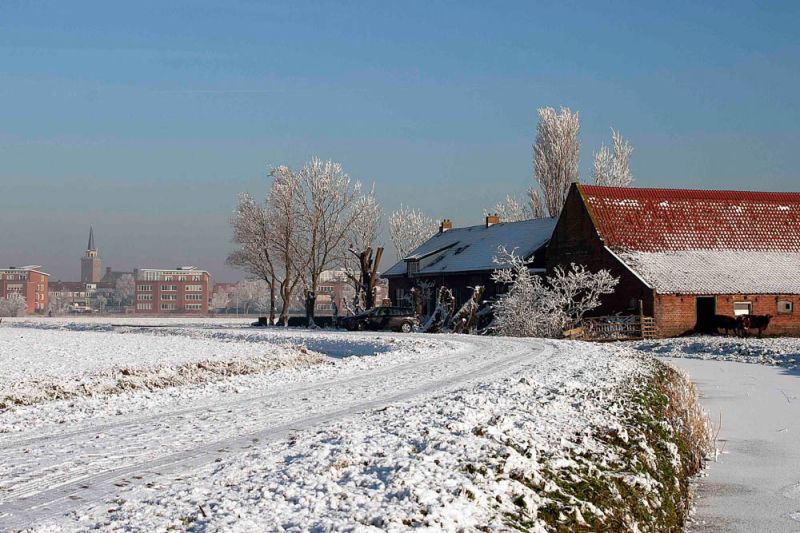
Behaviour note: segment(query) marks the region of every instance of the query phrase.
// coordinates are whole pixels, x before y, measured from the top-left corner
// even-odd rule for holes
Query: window
[[[201,301],[203,298],[202,294],[186,294],[184,298],[187,301]]]
[[[202,285],[186,285],[185,287],[185,291],[188,292],[201,292],[202,290]]]
[[[202,309],[202,305],[200,304],[186,304],[185,309],[188,310],[200,310]]]
[[[137,294],[137,300],[140,301],[152,301],[154,295],[150,294]]]
[[[793,310],[793,302],[789,301],[778,301],[777,306],[777,312],[780,314],[792,314]]]
[[[401,288],[397,288],[395,291],[395,305],[400,305],[407,300],[407,293],[405,289]]]
[[[152,304],[148,303],[137,303],[136,309],[139,310],[151,310],[152,308]]]
[[[137,285],[137,286],[136,290],[140,292],[151,292],[152,290],[152,286],[150,285]]]
[[[176,310],[176,306],[175,304],[161,303],[160,308],[163,311],[167,311]]]
[[[752,314],[752,302],[746,301],[744,302],[734,302],[734,316],[748,315]]]
[[[408,261],[407,264],[407,274],[414,274],[418,272],[419,270],[419,261]]]
[[[177,300],[177,295],[175,294],[161,294],[160,299],[163,301],[172,301]]]
[[[161,285],[161,291],[177,291],[177,285]]]

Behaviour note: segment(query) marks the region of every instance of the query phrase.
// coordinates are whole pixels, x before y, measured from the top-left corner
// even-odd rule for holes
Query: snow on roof
[[[652,252],[675,250],[748,250],[800,252],[800,193],[787,193],[607,187],[580,185],[579,189],[600,236],[608,248]]]
[[[731,250],[684,250],[663,252],[617,251],[616,255],[658,293],[665,294],[800,294],[800,252],[771,252]]]
[[[493,261],[499,246],[504,246],[510,250],[516,248],[518,253],[527,257],[532,255],[549,241],[556,223],[556,218],[546,218],[516,222],[500,223],[489,226],[481,225],[453,229],[438,233],[416,249],[407,257],[397,263],[382,275],[391,277],[405,275],[407,271],[406,261],[420,260],[420,267],[418,274],[429,274],[492,270],[499,267]]]
[[[800,294],[800,193],[628,188],[579,185],[579,190],[599,235],[608,249],[615,254],[641,279],[660,293],[705,294]]]

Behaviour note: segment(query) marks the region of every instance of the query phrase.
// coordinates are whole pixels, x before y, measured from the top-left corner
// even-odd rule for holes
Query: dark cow
[[[741,317],[736,317],[724,315],[714,315],[714,326],[717,331],[724,330],[726,335],[729,335],[731,331],[735,334],[739,335],[743,327]]]
[[[768,326],[772,315],[766,314],[768,315],[743,315],[740,317],[742,322],[742,333],[746,338],[749,329],[758,329],[758,337],[761,338],[763,332]]]

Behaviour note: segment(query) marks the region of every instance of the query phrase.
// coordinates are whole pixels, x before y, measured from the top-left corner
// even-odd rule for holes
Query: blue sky
[[[589,179],[592,152],[610,138],[610,126],[620,130],[635,147],[632,164],[637,185],[800,191],[800,2],[384,2],[130,2],[47,2],[6,0],[0,4],[0,262],[41,264],[57,279],[76,279],[89,225],[93,223],[102,258],[116,269],[197,264],[208,268],[219,281],[242,276],[223,264],[230,247],[228,219],[239,190],[264,195],[267,171],[274,164],[298,166],[314,155],[339,161],[352,177],[374,184],[386,212],[404,202],[461,225],[479,223],[484,208],[531,185],[531,149],[538,106],[567,106],[581,113],[581,177]]]

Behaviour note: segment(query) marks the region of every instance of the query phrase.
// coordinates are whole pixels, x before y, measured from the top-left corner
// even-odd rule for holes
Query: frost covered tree
[[[527,193],[527,197],[524,201],[512,196],[507,196],[505,202],[500,202],[496,204],[492,210],[484,210],[484,215],[493,214],[497,214],[502,222],[514,222],[542,218],[545,216],[544,208],[537,190],[530,188]]]
[[[274,322],[276,311],[277,258],[278,252],[277,248],[278,228],[274,226],[270,216],[269,206],[260,204],[250,195],[242,192],[239,196],[238,204],[231,219],[233,230],[233,241],[239,247],[227,257],[227,263],[244,270],[269,284],[270,290],[270,323]]]
[[[105,311],[108,304],[108,298],[102,294],[95,294],[91,301],[91,305],[92,309],[96,311],[101,313]]]
[[[311,301],[315,298],[322,272],[344,263],[348,248],[348,239],[354,226],[361,222],[362,212],[358,209],[364,205],[361,182],[352,179],[345,173],[340,164],[330,161],[323,161],[315,156],[298,173],[301,188],[300,217],[302,234],[304,237],[303,250],[307,260],[303,279],[306,287],[307,301],[306,306],[309,323],[313,327],[314,307]]]
[[[0,298],[0,317],[13,317],[22,316],[26,313],[27,306],[25,298],[20,293],[10,293],[5,299]]]
[[[572,113],[569,108],[562,107],[558,113],[554,108],[547,107],[538,109],[538,121],[536,138],[533,148],[534,179],[539,184],[547,211],[551,217],[559,215],[571,184],[579,180],[578,170],[579,148],[578,136],[580,128],[578,113]]]
[[[271,244],[270,250],[272,254],[270,260],[273,266],[273,291],[276,284],[281,300],[280,320],[284,326],[288,325],[289,311],[294,299],[297,287],[301,283],[308,259],[305,243],[300,205],[302,201],[302,191],[299,176],[285,165],[271,170],[273,180],[266,206],[265,217]],[[272,307],[270,313],[270,324],[272,321]]]
[[[511,336],[558,337],[564,330],[576,326],[586,313],[600,306],[600,296],[612,293],[619,280],[603,269],[593,274],[583,266],[572,264],[566,269],[558,267],[545,279],[530,272],[530,261],[518,255],[515,250],[510,251],[500,246],[495,262],[502,267],[495,270],[492,279],[497,283],[507,285],[509,291],[499,296],[494,305],[494,326],[498,334]]]
[[[249,280],[243,280],[236,284],[231,295],[238,309],[241,309],[244,314],[252,312],[260,312],[267,309],[270,303],[270,287],[268,283],[261,279],[253,279]]]
[[[131,305],[134,301],[136,284],[132,274],[124,274],[116,280],[113,296],[114,300],[121,306]]]
[[[377,246],[378,237],[382,215],[382,210],[375,197],[374,186],[369,193],[363,195],[358,199],[354,208],[356,216],[349,230],[349,252],[345,257],[342,265],[346,276],[353,288],[353,298],[352,305],[347,308],[349,312],[357,313],[363,310],[374,306],[375,287],[377,280],[377,274],[384,248]]]
[[[422,211],[401,205],[399,209],[393,212],[390,217],[389,226],[391,239],[396,249],[399,260],[405,258],[414,250],[436,233],[438,226],[437,221],[422,212]]]
[[[247,193],[240,194],[238,203],[231,220],[233,231],[233,241],[238,247],[228,257],[227,264],[238,267],[268,284],[269,288],[269,323],[274,323],[277,310],[277,301],[279,296],[282,304],[280,318],[284,325],[288,324],[289,311],[295,291],[301,281],[307,260],[304,251],[300,204],[302,192],[298,175],[285,166],[279,166],[270,171],[272,182],[265,201],[260,203]]]
[[[593,176],[594,180],[597,185],[620,187],[625,187],[630,185],[634,179],[630,167],[630,160],[633,148],[629,142],[621,136],[621,134],[612,128],[612,147],[610,150],[604,143],[601,147],[599,151],[594,153],[594,167]]]
[[[68,314],[71,303],[70,298],[60,292],[55,293],[49,293],[48,298],[48,313],[54,316],[62,316]]]
[[[221,311],[225,310],[229,307],[230,301],[230,296],[228,292],[222,291],[214,293],[211,299],[211,309],[215,311]]]

